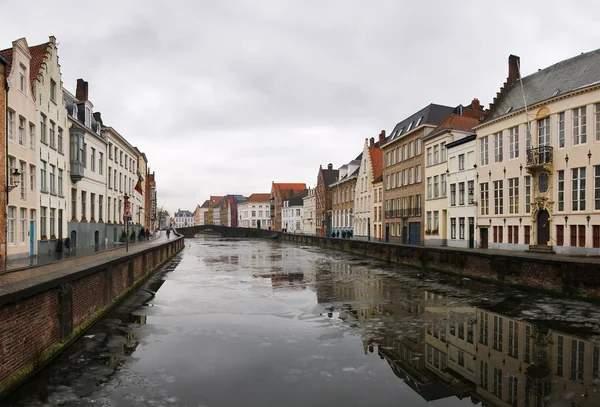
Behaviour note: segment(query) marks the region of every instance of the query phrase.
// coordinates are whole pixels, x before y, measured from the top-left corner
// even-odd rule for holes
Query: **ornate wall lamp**
[[[588,164],[591,164],[591,159],[592,155],[591,150],[589,150],[587,155],[588,157]]]
[[[587,215],[586,217],[587,223],[588,228],[590,224],[590,219],[591,219],[590,215]]]
[[[20,182],[20,178],[21,174],[19,170],[16,168],[15,168],[11,175],[12,175],[12,179],[13,183],[12,185],[7,185],[7,192],[10,192],[18,186]]]

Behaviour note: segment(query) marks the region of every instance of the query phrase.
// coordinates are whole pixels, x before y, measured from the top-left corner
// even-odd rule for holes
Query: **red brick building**
[[[272,182],[272,186],[270,200],[270,219],[271,217],[270,227],[275,230],[282,230],[282,214],[281,209],[284,201],[301,192],[306,189],[306,183],[276,183]]]
[[[316,234],[320,236],[326,236],[330,234],[331,226],[331,215],[332,203],[330,185],[337,181],[339,172],[337,169],[333,169],[333,164],[329,163],[327,169],[324,169],[320,166],[317,179],[317,184],[315,193],[316,197],[316,211],[315,216],[316,230]]]

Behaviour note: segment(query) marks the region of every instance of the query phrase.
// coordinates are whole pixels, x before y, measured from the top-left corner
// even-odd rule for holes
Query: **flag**
[[[143,194],[142,184],[142,180],[141,177],[138,177],[138,181],[134,189],[136,191],[141,194]]]

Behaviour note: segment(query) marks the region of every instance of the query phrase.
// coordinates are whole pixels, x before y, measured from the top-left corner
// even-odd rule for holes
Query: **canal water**
[[[299,406],[558,406],[577,407],[600,406],[599,360],[600,306],[504,288],[462,278],[427,272],[317,248],[263,240],[237,240],[206,236],[186,240],[186,249],[152,279],[99,322],[39,374],[0,403],[4,406]]]

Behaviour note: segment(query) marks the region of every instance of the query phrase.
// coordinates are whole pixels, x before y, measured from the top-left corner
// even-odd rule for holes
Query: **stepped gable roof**
[[[28,47],[31,57],[29,69],[29,73],[30,85],[32,88],[42,65],[46,58],[48,48],[50,45],[50,41],[45,43]],[[12,68],[13,51],[13,47],[0,51],[0,55],[1,55],[8,61],[7,68],[7,73],[10,73]]]
[[[199,207],[202,208],[208,208],[210,205],[210,200],[205,200],[203,204]]]
[[[394,140],[401,138],[410,131],[414,130],[416,128],[425,124],[436,126],[440,124],[447,116],[455,111],[455,108],[436,104],[430,104],[398,123],[394,128],[386,142],[386,144]]]
[[[472,133],[470,132],[474,132],[473,127],[480,123],[477,118],[465,116],[454,113],[445,118],[427,137],[432,137],[445,131],[450,130],[457,130]]]
[[[381,148],[374,147],[370,147],[369,150],[370,157],[372,165],[373,172],[373,176],[374,180],[382,176],[382,169],[383,153]]]
[[[246,202],[250,203],[255,202],[269,202],[271,194],[269,193],[254,193],[250,195],[246,201]]]
[[[523,93],[528,106],[562,95],[566,93],[592,85],[600,84],[600,48],[559,62],[522,78],[521,81],[516,80],[506,89],[498,101],[490,105],[490,111],[484,123],[491,121],[507,114],[525,107]],[[521,90],[521,82],[523,86]]]

